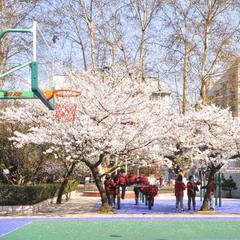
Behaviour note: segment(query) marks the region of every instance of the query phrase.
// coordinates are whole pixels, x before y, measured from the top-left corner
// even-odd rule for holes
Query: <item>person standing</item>
[[[209,184],[205,185],[207,186],[202,186],[201,189],[207,189],[208,199],[210,210],[214,210],[214,204],[215,190],[216,188],[214,178],[213,176],[212,179],[208,180],[210,181]]]
[[[188,202],[188,210],[191,210],[191,201],[192,203],[193,209],[195,212],[196,208],[196,202],[195,198],[196,196],[196,192],[199,191],[197,184],[194,180],[194,178],[191,174],[191,176],[189,176],[189,180],[187,184],[187,188]]]
[[[161,188],[163,185],[164,179],[162,175],[161,175],[159,179],[160,185]]]
[[[116,186],[114,182],[110,177],[109,175],[106,175],[104,183],[105,190],[108,200],[108,202],[109,206],[114,207],[115,207],[115,202],[116,190]]]
[[[175,182],[175,188],[176,204],[176,211],[178,212],[182,212],[184,211],[183,202],[184,191],[186,187],[184,183],[183,184],[183,179],[181,174],[179,175],[178,176],[178,177]],[[180,206],[181,209],[179,209],[179,204]]]
[[[119,188],[120,186],[122,191],[121,198],[123,199],[125,198],[125,194],[126,188],[128,182],[127,181],[127,177],[124,170],[122,169],[121,169],[119,174],[118,174],[116,182]]]
[[[139,200],[139,196],[141,184],[141,181],[139,177],[138,179],[137,177],[136,182],[133,189],[135,196],[135,205],[138,205]]]

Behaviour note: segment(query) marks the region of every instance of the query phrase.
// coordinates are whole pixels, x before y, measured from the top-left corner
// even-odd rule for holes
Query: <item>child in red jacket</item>
[[[188,210],[191,210],[191,201],[192,203],[194,212],[196,209],[196,203],[195,199],[196,195],[196,192],[199,191],[197,184],[194,180],[194,178],[191,174],[191,176],[189,176],[189,180],[187,184],[187,188],[188,202]]]
[[[115,207],[115,202],[116,190],[116,186],[114,182],[110,177],[109,175],[106,175],[104,183],[106,195],[107,195],[108,201],[109,206],[114,207]]]
[[[186,187],[182,180],[182,175],[179,175],[177,179],[176,178],[175,187],[176,205],[176,210],[177,212],[181,212],[184,211],[183,205],[183,201],[184,191]],[[179,210],[179,205],[180,203],[181,210]]]
[[[127,183],[128,185],[127,175],[126,175],[124,170],[122,168],[117,176],[116,181],[116,183],[119,189],[121,187],[122,192],[121,197],[123,199],[125,198],[125,194]]]
[[[201,189],[207,189],[207,186],[209,185],[209,188],[210,192],[209,190],[208,201],[210,206],[210,210],[214,210],[214,203],[215,191],[216,187],[214,179],[214,177],[211,177],[213,178],[208,181],[210,181],[209,184],[207,184],[206,186],[202,186]]]

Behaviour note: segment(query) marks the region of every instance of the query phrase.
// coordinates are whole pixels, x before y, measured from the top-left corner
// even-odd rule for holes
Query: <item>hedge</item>
[[[17,185],[0,185],[0,205],[30,205],[35,204],[50,198],[56,197],[60,186],[60,183],[56,183],[54,184],[42,184],[29,186],[25,185],[21,186]],[[70,192],[76,190],[78,185],[78,181],[70,181],[65,189],[64,193]]]

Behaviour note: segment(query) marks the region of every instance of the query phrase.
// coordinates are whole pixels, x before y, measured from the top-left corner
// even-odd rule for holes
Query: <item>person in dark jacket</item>
[[[176,211],[179,212],[180,212],[184,211],[183,202],[184,191],[186,187],[182,180],[182,175],[179,175],[175,182],[175,188],[176,204]],[[180,203],[180,208],[182,209],[179,209],[179,205]]]
[[[187,184],[187,188],[188,202],[188,210],[191,210],[191,201],[192,203],[193,209],[195,212],[196,208],[196,203],[195,198],[196,196],[196,192],[199,191],[197,184],[194,180],[194,178],[191,174],[191,176],[189,176],[189,180]]]
[[[162,175],[161,175],[159,179],[160,187],[164,186],[163,185],[164,179]]]
[[[133,190],[135,194],[135,205],[138,205],[139,200],[139,196],[141,184],[141,181],[139,177],[138,179],[137,177],[136,182],[134,186]]]
[[[115,202],[116,190],[116,186],[114,182],[110,177],[109,175],[106,175],[104,183],[106,195],[107,195],[108,201],[109,206],[114,207],[115,207]]]

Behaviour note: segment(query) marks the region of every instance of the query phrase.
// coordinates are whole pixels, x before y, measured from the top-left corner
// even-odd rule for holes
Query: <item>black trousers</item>
[[[122,194],[121,192],[121,198],[124,199],[125,198],[126,186],[126,185],[121,186],[120,184],[119,188],[119,192],[121,187]]]
[[[188,195],[188,209],[191,209],[191,203],[192,201],[193,210],[197,209],[196,208],[196,203],[195,196],[192,196]]]

